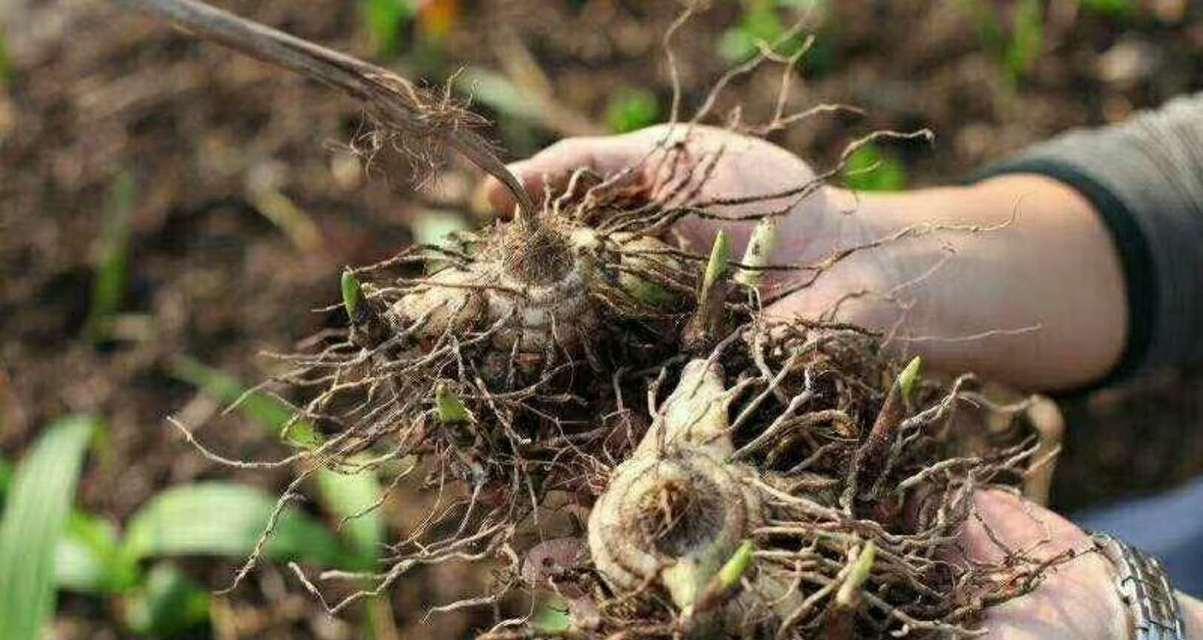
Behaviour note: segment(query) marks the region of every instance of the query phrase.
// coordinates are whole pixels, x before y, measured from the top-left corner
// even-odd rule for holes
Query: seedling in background
[[[65,419],[49,426],[17,468],[0,524],[0,638],[7,640],[36,640],[55,609],[54,558],[56,545],[67,524],[87,447],[99,425],[95,419],[80,416]]]
[[[985,0],[961,0],[977,27],[978,37],[983,49],[991,53],[1003,67],[1009,80],[1013,83],[1020,81],[1030,73],[1044,49],[1044,3],[1040,0],[1020,0],[1014,7],[1013,19],[1010,29],[1005,28],[994,4]]]
[[[128,280],[131,227],[130,223],[136,199],[136,186],[133,176],[126,171],[118,174],[113,183],[104,210],[103,230],[99,242],[99,253],[92,287],[90,308],[86,325],[86,333],[93,342],[101,342],[110,339],[114,319],[125,297]]]
[[[644,128],[655,123],[660,116],[660,106],[655,94],[645,89],[626,88],[617,92],[610,98],[606,112],[606,122],[609,129],[615,133],[624,133]]]
[[[364,22],[370,37],[373,49],[378,57],[391,57],[399,52],[405,34],[417,13],[416,0],[363,0],[361,4]]]
[[[741,63],[755,56],[759,51],[760,43],[777,43],[786,33],[786,24],[782,21],[779,11],[783,9],[806,9],[816,4],[817,0],[743,0],[744,9],[738,25],[727,30],[722,35],[718,44],[719,54],[730,63]],[[794,54],[806,45],[806,35],[799,34],[776,47],[777,53],[786,56]]]
[[[1140,9],[1139,3],[1135,0],[1080,0],[1080,6],[1083,11],[1111,19],[1122,20],[1131,18],[1138,14]]]
[[[1029,74],[1040,57],[1044,47],[1044,2],[1040,0],[1021,0],[1016,7],[1012,37],[1004,57],[1007,70],[1012,80],[1016,82]]]
[[[866,144],[858,149],[849,157],[843,173],[845,183],[849,188],[859,191],[894,191],[904,189],[907,183],[907,173],[904,165],[898,158],[874,144]]]
[[[11,65],[8,54],[6,39],[2,29],[0,29],[0,86],[6,85],[11,78]]]

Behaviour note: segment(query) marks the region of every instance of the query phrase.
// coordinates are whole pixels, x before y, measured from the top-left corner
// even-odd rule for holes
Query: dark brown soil
[[[334,92],[92,0],[14,2],[2,19],[11,71],[0,89],[0,451],[15,460],[47,422],[68,412],[93,413],[107,418],[111,443],[88,467],[80,494],[85,509],[120,521],[163,487],[202,478],[231,477],[279,490],[285,475],[229,472],[196,456],[163,421],[170,412],[215,410],[171,374],[173,360],[186,354],[249,381],[263,377],[270,362],[254,356],[261,348],[283,350],[331,320],[310,310],[336,300],[341,265],[370,263],[411,240],[410,222],[431,206],[471,212],[474,171],[452,163],[423,196],[409,189],[407,167],[378,164],[364,181],[345,150],[363,122],[358,106]],[[850,138],[873,129],[930,127],[938,134],[935,146],[897,146],[915,184],[945,183],[1067,127],[1107,123],[1203,83],[1203,23],[1198,6],[1158,19],[1151,7],[1172,7],[1173,1],[1148,2],[1139,16],[1124,20],[1062,10],[1077,2],[1051,2],[1041,57],[1027,76],[1012,82],[983,45],[964,2],[833,2],[806,77],[795,93],[799,105],[835,101],[863,106],[866,118],[816,120],[776,141],[817,161],[831,159]],[[382,61],[438,81],[464,63],[512,73],[523,66],[512,42],[522,42],[549,80],[561,117],[525,120],[481,109],[502,122],[493,134],[515,157],[526,154],[568,132],[600,129],[608,98],[621,87],[647,87],[667,106],[669,84],[659,71],[659,38],[677,11],[675,4],[611,0],[462,2],[452,31],[437,45],[419,23],[406,32],[401,58]],[[1167,485],[1198,471],[1203,430],[1199,376],[1170,374],[1126,389],[1071,402],[1068,443],[1053,501],[1073,508]],[[123,171],[136,181],[128,284],[117,339],[94,346],[83,332],[108,193]],[[278,570],[266,568],[231,598],[238,636],[351,638]],[[369,38],[354,2],[242,0],[221,5],[327,45],[372,58]],[[472,625],[469,618],[443,617],[433,626],[421,623],[425,608],[474,593],[475,577],[448,565],[408,581],[392,597],[403,636],[463,636]],[[738,19],[736,3],[723,4],[682,31],[680,46],[687,97],[697,100],[725,65],[714,52],[720,33]],[[94,601],[68,597],[59,624],[62,638],[122,638],[117,613]],[[200,433],[211,446],[250,459],[279,452],[271,438],[235,419],[219,419]],[[286,196],[317,226],[319,242],[302,232],[285,233],[261,212],[263,184]],[[736,93],[749,119],[768,117],[778,80],[768,73],[748,79]],[[1134,444],[1174,454],[1172,465],[1123,462]],[[203,584],[226,585],[233,565],[188,567]],[[984,1],[1007,24],[1013,3]],[[396,532],[407,519],[402,505],[389,514]]]

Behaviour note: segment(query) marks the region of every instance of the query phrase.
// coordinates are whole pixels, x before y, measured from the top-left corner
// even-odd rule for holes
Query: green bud
[[[876,545],[870,540],[862,548],[854,561],[854,565],[837,592],[836,602],[839,606],[846,607],[853,606],[857,600],[862,587],[869,577],[875,560]]]
[[[358,312],[363,299],[362,287],[359,281],[348,268],[342,273],[341,280],[341,292],[345,309],[350,320],[353,322],[357,319]]]
[[[897,381],[901,391],[903,399],[908,402],[912,400],[914,392],[917,387],[920,380],[920,375],[922,362],[920,357],[916,356],[910,361],[898,376]]]
[[[741,263],[749,267],[763,267],[767,265],[770,258],[775,249],[777,241],[777,219],[769,217],[761,220],[756,227],[748,244]],[[764,275],[764,271],[757,269],[740,269],[735,276],[735,281],[748,286],[754,286],[758,284]]]
[[[716,577],[718,587],[724,591],[732,589],[739,585],[741,578],[751,565],[755,548],[751,540],[745,540],[721,568]]]
[[[705,307],[708,299],[715,285],[727,272],[730,258],[731,248],[730,240],[726,232],[720,230],[715,238],[703,278],[702,286],[699,298],[699,307]]]
[[[438,417],[442,424],[462,424],[471,422],[472,417],[467,408],[457,394],[450,389],[446,383],[441,382],[436,385],[435,393]]]

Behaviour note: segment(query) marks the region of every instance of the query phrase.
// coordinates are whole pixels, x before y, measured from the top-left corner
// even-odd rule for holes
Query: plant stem
[[[425,104],[426,96],[411,83],[388,70],[195,0],[114,0],[119,4],[168,21],[201,38],[214,41],[268,63],[282,67],[340,89],[369,105],[389,124],[410,135],[438,137],[447,145],[496,178],[510,190],[520,206],[519,218],[532,227],[536,224],[534,203],[521,184],[489,148],[489,144],[478,134],[465,127],[428,123],[431,107]]]

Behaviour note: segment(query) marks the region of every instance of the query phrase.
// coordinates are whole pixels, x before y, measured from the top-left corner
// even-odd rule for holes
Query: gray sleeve
[[[1203,92],[1174,100],[1155,111],[1144,112],[1123,123],[1101,129],[1072,131],[1029,149],[1017,157],[987,171],[985,176],[1007,173],[1041,173],[1071,185],[1090,200],[1107,225],[1115,241],[1125,273],[1129,304],[1129,336],[1123,362],[1112,377],[1123,377],[1138,369],[1203,364]]]

